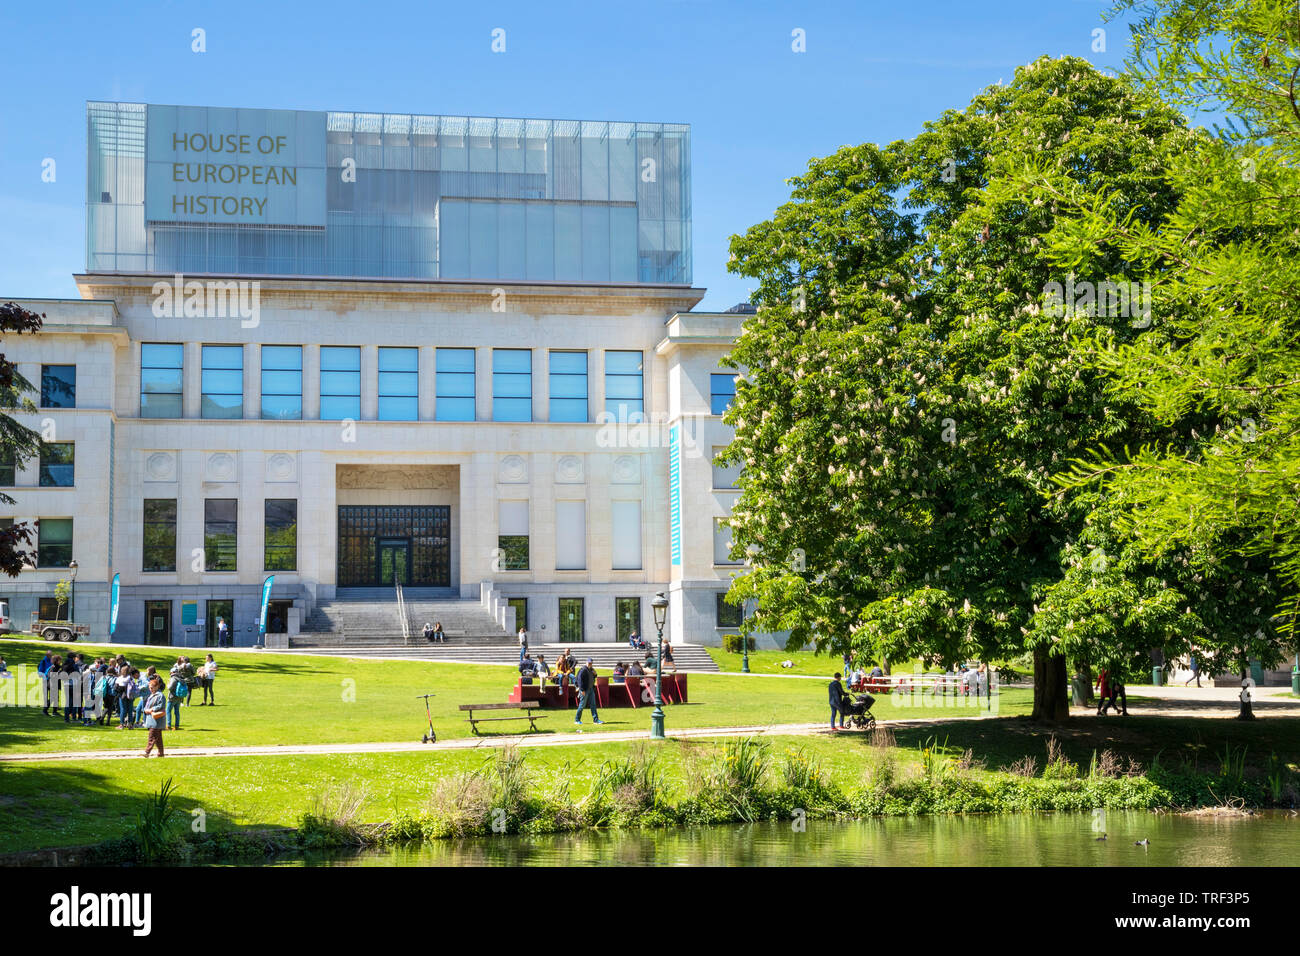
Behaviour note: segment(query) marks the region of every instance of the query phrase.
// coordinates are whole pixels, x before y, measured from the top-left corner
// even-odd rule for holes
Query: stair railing
[[[395,589],[397,605],[397,609],[401,627],[403,642],[404,646],[411,644],[410,629],[405,606],[402,586],[399,581],[395,581]]]

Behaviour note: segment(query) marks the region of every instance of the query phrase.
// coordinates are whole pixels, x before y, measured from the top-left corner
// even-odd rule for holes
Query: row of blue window
[[[141,416],[147,418],[181,418],[183,403],[183,345],[148,343],[141,346]],[[238,345],[202,345],[201,417],[214,419],[243,419],[243,347]],[[302,419],[303,367],[301,346],[261,346],[261,419],[295,420]],[[378,349],[377,416],[380,421],[409,421],[418,420],[419,350],[411,347],[382,347]],[[361,348],[354,346],[320,346],[320,420],[361,419]],[[531,349],[492,349],[492,421],[528,422],[533,420],[532,357]],[[475,349],[471,348],[438,348],[435,353],[436,421],[474,421],[476,417]],[[549,352],[550,422],[586,422],[590,420],[587,351],[553,351]],[[644,419],[644,364],[642,351],[605,351],[605,411],[620,421],[636,422]]]

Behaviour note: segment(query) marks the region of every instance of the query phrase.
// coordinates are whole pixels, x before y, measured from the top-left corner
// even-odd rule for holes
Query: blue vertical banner
[[[272,574],[267,577],[263,584],[259,626],[259,644],[266,633],[267,615],[270,596],[275,576]]]
[[[681,447],[680,425],[673,425],[669,431],[669,489],[671,566],[680,566],[682,562],[681,555],[681,504],[680,493]]]
[[[118,617],[120,592],[120,573],[115,573],[111,584],[110,605],[109,636],[111,640],[115,632]]]

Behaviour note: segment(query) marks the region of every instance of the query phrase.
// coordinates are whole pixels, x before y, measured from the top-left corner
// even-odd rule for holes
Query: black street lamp
[[[74,623],[75,595],[75,584],[78,568],[78,563],[74,558],[69,565],[70,582],[69,597],[69,623]]]
[[[662,688],[663,631],[669,603],[663,592],[658,592],[651,603],[658,636],[658,648],[656,662],[655,706],[652,716],[651,739],[665,739]]]
[[[747,598],[744,603],[743,613],[745,618],[741,636],[742,648],[742,673],[750,673],[748,653],[748,648],[750,629],[749,622],[753,615],[756,607],[756,601],[752,598]]]

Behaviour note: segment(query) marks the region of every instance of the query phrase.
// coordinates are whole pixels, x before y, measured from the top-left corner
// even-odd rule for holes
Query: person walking
[[[50,701],[50,684],[49,677],[53,664],[52,653],[47,649],[37,667],[37,673],[40,680],[42,691],[43,714],[49,717]],[[57,707],[57,700],[54,705]]]
[[[149,732],[144,756],[147,758],[156,745],[159,758],[164,758],[163,730],[167,707],[162,689],[162,682],[158,674],[151,675],[144,706],[144,725]]]
[[[218,665],[211,653],[208,653],[203,668],[203,705],[215,705],[215,693],[214,682],[217,675]]]
[[[1185,682],[1185,687],[1195,678],[1197,688],[1201,688],[1199,661],[1193,653],[1190,657],[1190,665],[1191,676]]]
[[[522,626],[518,630],[518,639],[520,650],[520,662],[522,663],[527,653],[528,647],[528,637],[526,628]]]
[[[593,659],[588,658],[584,666],[579,670],[576,681],[579,692],[578,706],[574,722],[577,726],[582,724],[582,714],[584,707],[590,709],[594,724],[603,724],[598,715],[597,706],[597,685]]]
[[[839,716],[839,729],[845,729],[845,719],[847,708],[845,699],[846,695],[841,680],[842,675],[837,672],[828,686],[828,694],[831,711],[830,726],[833,731],[837,729],[835,723],[837,712]]]

